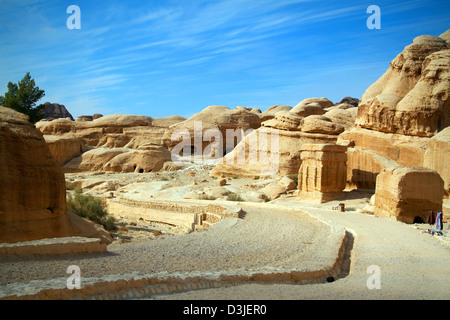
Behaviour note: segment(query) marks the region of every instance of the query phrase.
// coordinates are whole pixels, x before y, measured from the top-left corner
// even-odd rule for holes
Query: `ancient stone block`
[[[377,177],[375,199],[375,207],[374,214],[378,216],[392,218],[407,223],[412,223],[421,219],[425,222],[431,210],[442,211],[442,200],[444,192],[444,183],[442,179],[436,171],[430,169],[418,167],[395,167],[382,169],[380,173]]]
[[[299,190],[298,200],[311,200],[317,202],[325,202],[336,198],[340,196],[346,185],[347,168],[346,167],[347,155],[346,153],[347,147],[339,145],[323,144],[307,144],[302,146],[301,158],[302,162],[299,172],[298,180]]]

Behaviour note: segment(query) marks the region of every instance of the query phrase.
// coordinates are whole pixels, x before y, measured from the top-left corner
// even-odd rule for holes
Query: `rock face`
[[[361,148],[347,148],[347,187],[350,189],[375,190],[377,176],[381,171],[383,169],[398,166],[398,163],[387,157],[373,151]]]
[[[166,162],[171,160],[171,155],[169,151],[163,147],[151,144],[146,144],[136,149],[124,148],[97,148],[89,150],[68,162],[62,169],[66,172],[77,172],[100,171],[121,173],[126,172],[146,173],[151,172],[157,172],[161,170]]]
[[[164,163],[171,160],[171,155],[169,151],[163,147],[151,144],[147,144],[137,148],[139,149],[122,153],[113,158],[104,165],[103,170],[109,172],[137,172],[141,173],[156,172],[160,171],[163,167]]]
[[[444,157],[437,155],[437,143],[441,149],[445,151],[445,141],[430,138],[442,131],[450,125],[449,119],[450,107],[450,46],[447,41],[448,30],[442,37],[426,36],[419,36],[392,61],[386,73],[367,89],[362,98],[357,109],[356,125],[340,135],[338,143],[345,141],[352,144],[354,148],[349,149],[348,174],[348,187],[374,188],[377,175],[384,169],[395,167],[399,165],[408,166],[428,167],[440,172],[445,182],[445,171],[440,163]],[[437,160],[430,160],[432,152]],[[328,111],[325,116],[332,118]]]
[[[425,167],[435,170],[443,178],[445,191],[447,195],[450,194],[450,131],[450,127],[447,127],[439,133],[429,140],[428,147],[425,153],[423,163]]]
[[[43,108],[44,115],[43,119],[51,119],[68,118],[73,121],[74,120],[72,116],[68,111],[64,105],[62,105],[55,103],[46,102],[45,104],[44,102],[44,110]]]
[[[383,169],[378,176],[377,180],[375,198],[375,207],[374,214],[378,216],[392,218],[407,223],[413,223],[418,218],[425,222],[431,210],[442,211],[442,201],[444,190],[443,181],[439,175],[434,170],[418,167],[396,167]]]
[[[283,175],[292,174],[297,174],[301,164],[300,151],[303,144],[308,143],[336,143],[337,139],[337,135],[332,135],[305,133],[300,131],[283,130],[264,126],[247,135],[236,147],[233,151],[223,158],[221,163],[217,164],[211,173],[211,176],[220,177],[256,177],[277,174]],[[264,122],[266,123],[272,120]]]
[[[450,127],[447,127],[429,140],[428,147],[425,153],[424,157],[423,166],[430,169],[435,170],[441,177],[444,181],[444,190],[443,209],[444,219],[448,221],[450,218],[450,167],[449,163],[450,155]]]
[[[112,163],[107,167],[109,171],[120,172],[133,172],[134,164],[138,173],[141,169],[147,172],[153,170],[160,171],[159,164],[163,158],[166,162],[166,154],[162,158],[160,151],[150,165],[148,158],[154,151],[137,150],[149,144],[161,146],[164,132],[172,125],[186,119],[182,117],[176,116],[161,118],[153,118],[145,116],[127,115],[110,115],[106,116],[94,115],[95,120],[77,121],[71,121],[67,119],[60,119],[49,122],[40,122],[35,125],[43,133],[53,155],[64,167],[64,172],[70,172],[82,170],[91,171],[101,170],[112,157],[123,154],[114,161],[121,159],[122,165],[116,162]],[[80,156],[81,153],[93,147],[102,149],[97,151],[91,149],[85,156]],[[131,167],[124,165],[125,158],[134,163]]]
[[[393,60],[385,74],[366,90],[359,104],[356,124],[360,127],[388,133],[397,133],[405,135],[428,137],[432,136],[450,124],[450,46],[443,38],[432,36],[419,36]]]
[[[321,113],[325,113],[324,106],[333,106],[332,102],[325,98],[313,98],[304,100],[296,106],[298,111],[293,112],[295,108],[288,110],[279,111],[270,119],[263,122],[261,127],[248,135],[236,147],[233,152],[224,157],[222,162],[216,165],[211,175],[216,177],[225,176],[255,177],[273,174],[297,174],[301,164],[300,151],[303,144],[335,144],[339,134],[345,130],[343,126],[322,115],[315,114],[303,116],[296,114],[300,109],[304,110],[304,106],[314,104],[314,108],[320,108]],[[268,160],[264,165],[264,159]],[[271,141],[273,136],[275,140]]]
[[[33,125],[28,122],[28,117],[9,108],[0,107],[0,168],[0,220],[0,242],[18,242],[48,238],[83,235],[82,225],[74,226],[66,212],[66,192],[64,176],[61,167],[53,157],[42,135]]]
[[[84,140],[78,137],[68,136],[53,136],[45,135],[44,138],[49,148],[52,155],[58,163],[62,166],[72,159],[78,156],[86,150]]]
[[[139,137],[141,144],[150,143],[161,144],[161,138],[165,130],[171,125],[184,120],[183,117],[174,116],[165,118],[153,118],[145,116],[133,115],[120,115],[114,114],[112,115],[104,116],[91,121],[72,121],[65,119],[60,119],[49,122],[41,122],[36,125],[39,130],[46,135],[67,136],[73,136],[82,138],[87,146],[96,147],[104,146],[115,147],[127,147],[128,143],[135,144],[136,133],[138,132],[142,135]]]
[[[307,144],[302,146],[301,156],[302,162],[299,172],[298,179],[298,185],[299,189],[298,200],[304,200],[322,202],[332,200],[340,196],[346,185],[346,178],[347,172],[346,163],[347,157],[346,152],[347,148],[339,145],[321,144]]]
[[[261,126],[261,120],[259,114],[251,111],[252,109],[241,107],[237,107],[233,110],[223,106],[210,106],[186,120],[173,125],[169,129],[165,131],[163,139],[163,144],[170,152],[176,146],[183,142],[184,133],[189,139],[187,146],[192,146],[194,153],[199,154],[203,152],[207,146],[211,144],[210,137],[206,137],[205,133],[210,129],[221,135],[221,137],[213,137],[223,140],[221,145],[222,151],[221,157],[226,151],[230,151],[235,147],[237,143],[232,141],[226,141],[230,136],[228,132],[237,130],[241,132],[257,129]],[[214,157],[219,155],[211,155]]]

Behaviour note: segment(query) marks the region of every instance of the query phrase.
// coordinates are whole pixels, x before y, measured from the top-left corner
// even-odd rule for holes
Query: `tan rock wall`
[[[62,137],[45,135],[44,138],[49,148],[52,155],[58,162],[62,167],[65,164],[69,161],[78,156],[86,150],[85,142],[80,138],[76,137]]]
[[[348,148],[347,153],[347,188],[352,189],[360,189],[375,190],[377,174],[378,176],[382,169],[390,167],[397,166],[398,164],[392,160],[373,151],[361,148]]]
[[[233,177],[237,176],[242,177],[258,177],[263,176],[267,168],[267,164],[262,163],[259,158],[254,158],[264,152],[264,147],[260,146],[259,137],[267,137],[268,144],[266,158],[278,163],[274,167],[279,175],[297,174],[301,164],[300,151],[303,144],[312,143],[336,143],[337,139],[336,135],[317,134],[305,133],[298,131],[279,130],[268,127],[262,127],[245,137],[232,152],[224,158],[221,164],[217,164],[210,176],[223,177]],[[278,134],[278,143],[277,150],[272,150],[271,144],[272,142],[272,133]]]
[[[27,117],[11,109],[0,107],[0,168],[0,230],[0,242],[16,242],[71,235],[73,231],[66,215],[66,197],[65,180],[60,166],[53,157],[41,133],[32,125],[28,121]]]

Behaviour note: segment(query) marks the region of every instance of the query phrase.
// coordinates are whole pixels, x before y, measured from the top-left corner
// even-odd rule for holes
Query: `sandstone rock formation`
[[[291,174],[297,174],[301,164],[300,154],[301,146],[306,143],[336,143],[338,135],[333,135],[306,133],[300,131],[288,130],[283,130],[266,126],[264,126],[252,132],[241,141],[232,152],[228,154],[215,167],[211,172],[211,176],[218,177],[257,177],[270,176],[274,174],[286,175]],[[272,120],[263,123],[266,124]]]
[[[11,243],[48,238],[86,235],[86,230],[90,230],[91,234],[95,234],[92,228],[82,223],[73,224],[71,219],[66,213],[66,193],[65,180],[61,167],[53,157],[42,135],[33,125],[28,122],[28,117],[9,108],[0,107],[0,168],[0,221],[0,242],[7,242]]]
[[[354,107],[358,107],[359,101],[359,99],[352,97],[344,97],[338,104],[348,104],[353,106]]]
[[[85,151],[86,151],[86,147],[83,139],[78,137],[70,136],[55,136],[45,135],[44,137],[45,141],[49,147],[50,151],[52,155],[58,163],[62,166],[72,159],[78,156]]]
[[[146,144],[141,146],[137,149],[120,154],[111,159],[103,166],[102,170],[109,172],[138,172],[140,173],[157,172],[162,169],[165,162],[171,160],[171,155],[169,151],[163,147],[156,145]]]
[[[262,122],[269,120],[275,117],[275,114],[281,111],[289,111],[293,108],[291,106],[281,105],[275,105],[262,112],[260,116]]]
[[[335,144],[339,136],[346,128],[338,123],[333,122],[330,118],[320,115],[313,115],[301,116],[295,113],[294,108],[289,111],[285,110],[279,111],[270,119],[263,122],[261,127],[250,134],[237,145],[235,149],[218,163],[210,175],[218,177],[225,176],[255,177],[276,174],[285,175],[298,173],[301,164],[300,151],[303,144]],[[323,106],[333,106],[332,102],[325,98],[312,98],[304,100],[296,106],[298,110],[313,103],[325,113]]]
[[[303,122],[301,130],[306,133],[316,133],[332,135],[337,135],[343,132],[345,129],[342,125],[335,123],[329,118],[325,116],[317,115],[312,115],[305,118]]]
[[[68,111],[64,105],[62,105],[55,103],[46,102],[45,104],[44,102],[44,107],[43,111],[44,115],[43,119],[46,119],[51,120],[49,119],[69,118],[70,120],[74,120],[72,116]]]
[[[323,97],[322,98],[318,98],[312,97],[314,98],[307,98],[303,100],[294,107],[291,111],[292,113],[296,113],[297,110],[304,106],[311,104],[316,104],[320,105],[323,109],[333,106],[333,102],[328,99]]]
[[[151,144],[145,144],[136,149],[126,148],[97,148],[89,150],[68,162],[63,168],[65,172],[85,172],[94,171],[117,172],[133,172],[140,173],[157,172],[161,170],[166,162],[171,160],[171,155],[169,151],[163,147]]]
[[[95,113],[97,114],[91,115],[93,116],[87,115],[83,115],[76,118],[75,121],[92,121],[102,117],[104,116],[101,114]]]
[[[276,128],[281,130],[294,131],[301,131],[301,127],[303,123],[304,118],[295,114],[291,113],[287,111],[280,111],[275,114],[273,118],[268,120],[264,122],[263,126],[268,127]]]
[[[357,125],[364,128],[390,133],[397,133],[407,135],[428,137],[432,136],[450,124],[450,79],[450,45],[443,38],[432,36],[419,36],[414,39],[413,43],[405,48],[391,63],[385,74],[366,90],[359,104],[358,109]]]
[[[347,173],[346,162],[347,158],[346,151],[346,147],[338,145],[322,144],[306,144],[302,146],[301,153],[302,164],[299,171],[298,180],[298,186],[299,190],[298,197],[299,200],[304,200],[322,202],[329,201],[341,196],[346,184],[346,177]]]
[[[442,201],[444,190],[443,181],[437,172],[433,170],[420,167],[395,167],[383,169],[377,177],[374,215],[378,216],[392,218],[407,223],[412,223],[420,219],[425,222],[431,210],[442,211]]]
[[[104,116],[91,121],[70,121],[66,119],[60,119],[49,122],[41,122],[36,125],[41,132],[46,135],[51,135],[64,136],[66,135],[79,137],[83,139],[87,146],[98,147],[106,145],[112,147],[128,147],[127,144],[131,143],[135,148],[136,144],[135,138],[139,139],[139,143],[153,143],[161,145],[161,138],[165,130],[171,125],[181,121],[186,120],[183,117],[175,116],[164,118],[153,118],[145,116],[133,115],[120,115],[115,114]],[[141,135],[137,138],[137,133]],[[118,142],[113,141],[117,138]]]
[[[447,127],[429,140],[428,147],[426,150],[424,157],[423,166],[430,169],[434,170],[440,175],[444,182],[444,190],[443,209],[444,219],[446,220],[450,219],[450,167],[449,163],[450,155],[450,127]]]
[[[150,144],[161,146],[163,134],[168,127],[186,119],[182,117],[174,116],[162,118],[153,118],[145,116],[125,115],[113,115],[103,116],[99,115],[92,121],[71,121],[67,119],[60,119],[49,122],[40,122],[36,124],[37,128],[44,133],[53,155],[64,167],[65,172],[70,172],[82,170],[92,171],[101,170],[112,157],[123,154],[107,167],[109,171],[133,172],[132,168],[136,165],[136,172],[143,170],[147,172],[154,170],[158,171],[167,159],[167,150],[165,156],[160,156],[160,151],[150,165],[148,161],[151,152],[137,151],[140,147]],[[110,150],[89,151],[84,157],[79,154],[92,147],[99,147],[112,148]],[[131,167],[123,164],[126,158],[134,163]],[[117,163],[120,159],[122,164]],[[133,153],[131,149],[136,149]]]
[[[352,128],[355,124],[356,117],[357,113],[357,108],[347,108],[343,109],[343,108],[336,107],[338,108],[334,108],[328,111],[323,116],[331,120],[332,122],[341,126],[345,129],[343,130],[348,130]]]
[[[237,107],[233,110],[223,106],[210,106],[186,120],[170,126],[168,130],[164,131],[163,144],[170,151],[176,146],[183,142],[184,136],[188,140],[185,146],[192,146],[194,153],[202,155],[206,147],[210,145],[213,139],[221,139],[222,143],[218,146],[222,149],[222,154],[210,155],[213,157],[220,157],[227,151],[231,151],[243,137],[245,132],[259,128],[261,124],[261,120],[258,114],[253,112],[247,108],[241,107]],[[222,137],[207,137],[206,133],[212,128],[215,132],[209,131],[212,134],[219,133]],[[233,133],[236,133],[236,138],[232,137]]]
[[[302,117],[306,117],[312,115],[323,115],[325,112],[324,108],[318,103],[317,102],[313,102],[308,104],[303,104],[301,103],[295,106],[290,112],[298,116]]]
[[[349,129],[340,135],[338,143],[345,142],[354,145],[354,149],[349,149],[348,174],[349,186],[368,187],[375,187],[374,182],[381,169],[394,167],[398,165],[409,166],[430,167],[434,168],[438,164],[430,165],[430,158],[425,162],[425,153],[429,147],[430,138],[445,128],[449,126],[450,98],[450,46],[446,41],[445,32],[442,37],[426,36],[416,37],[411,45],[407,46],[391,63],[385,74],[366,90],[358,106],[355,126]]]

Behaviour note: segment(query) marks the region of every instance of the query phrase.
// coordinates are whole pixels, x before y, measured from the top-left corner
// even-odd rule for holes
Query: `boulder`
[[[295,113],[294,109],[297,107],[299,107],[310,104],[315,103],[319,104],[323,109],[333,106],[333,101],[332,103],[329,99],[322,97],[324,98],[318,98],[312,97],[314,98],[308,98],[303,100],[294,107],[291,111]]]
[[[346,130],[348,130],[354,126],[357,114],[357,108],[350,108],[344,109],[336,108],[331,110],[330,110],[325,113],[324,116],[329,119],[334,123],[338,124],[344,128]]]
[[[269,120],[275,117],[275,114],[281,111],[289,111],[293,108],[291,106],[281,105],[276,105],[269,108],[260,114],[261,122],[263,122],[267,120]]]
[[[279,180],[281,181],[278,181],[278,184],[285,188],[286,191],[294,190],[297,186],[297,183],[293,180],[288,177],[284,177]]]
[[[312,115],[305,118],[301,128],[302,132],[309,133],[317,133],[331,135],[338,135],[346,129],[342,125],[335,123],[329,118],[324,116],[316,115]]]
[[[295,114],[291,113],[287,111],[278,111],[272,119],[265,121],[262,125],[265,127],[270,127],[282,130],[295,131],[300,131],[303,122],[303,118]]]
[[[261,189],[260,188],[260,192],[261,192],[267,196],[270,200],[273,200],[279,198],[281,195],[286,193],[287,189],[283,186],[278,183],[274,182],[273,183],[269,183],[268,185]]]
[[[322,115],[326,112],[322,106],[322,105],[317,102],[312,102],[308,104],[303,104],[301,103],[297,105],[291,110],[289,112],[298,116],[302,117],[306,117],[312,115]]]

